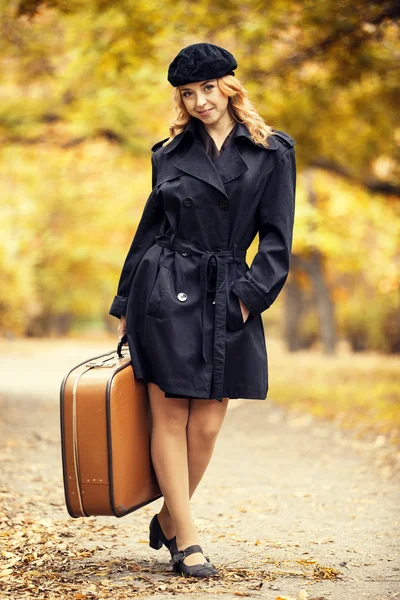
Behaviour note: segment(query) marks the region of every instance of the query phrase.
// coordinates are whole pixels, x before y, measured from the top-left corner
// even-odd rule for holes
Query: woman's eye
[[[183,97],[189,97],[191,94],[191,92],[185,92],[181,95],[183,95]]]
[[[204,89],[208,91],[211,91],[214,87],[214,85],[210,84],[206,86],[205,87]]]

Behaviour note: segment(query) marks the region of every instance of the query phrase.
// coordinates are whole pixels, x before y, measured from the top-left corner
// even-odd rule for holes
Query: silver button
[[[212,304],[215,304],[216,303],[215,298],[212,302]]]
[[[185,257],[189,256],[188,255],[188,253],[184,252],[182,252],[181,255]]]
[[[184,293],[180,293],[177,295],[178,301],[179,299],[182,303],[183,302],[187,300],[187,295]]]

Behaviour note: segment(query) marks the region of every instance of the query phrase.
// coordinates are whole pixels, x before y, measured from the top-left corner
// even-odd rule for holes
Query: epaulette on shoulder
[[[274,130],[274,137],[276,137],[282,142],[289,148],[293,147],[296,143],[295,141],[290,135],[283,131],[279,130]]]
[[[164,144],[169,138],[166,138],[156,143],[151,149],[154,152]]]

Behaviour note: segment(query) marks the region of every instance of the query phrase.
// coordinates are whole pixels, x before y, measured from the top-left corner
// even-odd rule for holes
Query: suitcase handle
[[[123,358],[122,350],[122,346],[127,343],[127,336],[125,333],[120,340],[117,347],[117,354],[119,358]]]

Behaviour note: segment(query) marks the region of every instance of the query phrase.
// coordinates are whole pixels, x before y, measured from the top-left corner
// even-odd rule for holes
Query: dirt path
[[[399,459],[394,449],[385,447],[378,438],[374,443],[358,440],[329,423],[314,420],[307,416],[282,411],[270,401],[232,401],[210,466],[192,501],[195,520],[200,530],[203,547],[220,571],[219,580],[205,582],[184,580],[171,573],[166,550],[154,551],[147,544],[148,526],[151,516],[161,507],[161,500],[121,519],[109,517],[70,518],[65,508],[60,453],[58,394],[60,379],[69,367],[86,358],[110,349],[110,340],[104,340],[98,343],[45,342],[34,349],[33,345],[0,344],[1,466],[0,503],[0,598],[70,598],[79,599],[184,596],[190,594],[199,599],[214,595],[228,600],[239,596],[274,600],[279,597],[336,600],[382,600],[400,598],[399,525],[400,516]],[[44,361],[49,376],[42,374]]]

